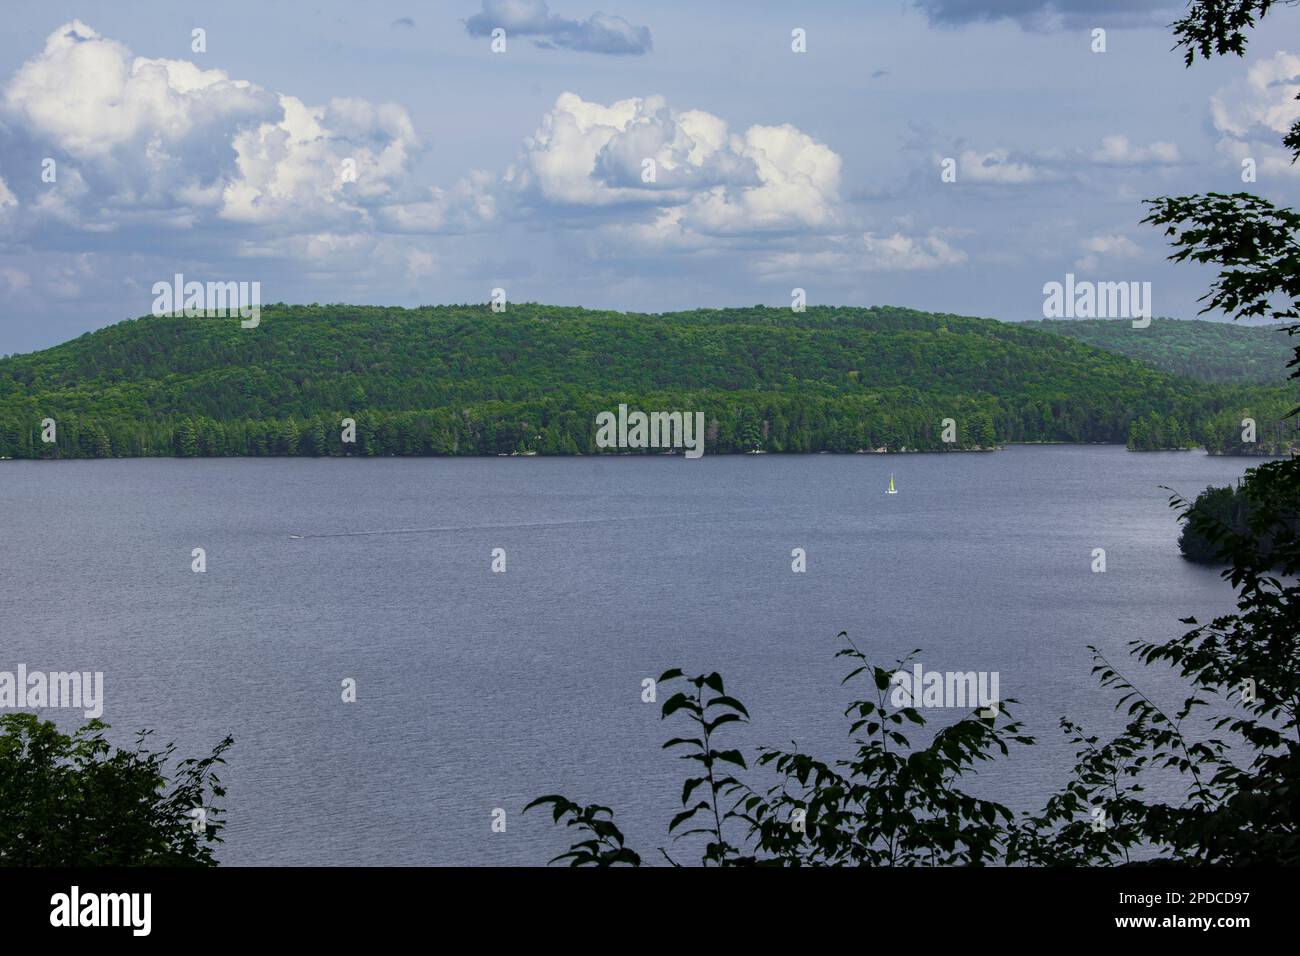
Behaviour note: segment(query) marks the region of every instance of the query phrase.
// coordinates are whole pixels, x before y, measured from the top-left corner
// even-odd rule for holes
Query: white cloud
[[[42,51],[23,65],[4,88],[0,103],[4,121],[29,140],[60,153],[58,183],[39,191],[30,211],[82,230],[109,230],[151,217],[163,225],[194,225],[207,219],[262,227],[279,232],[382,228],[387,223],[405,231],[443,227],[452,216],[442,205],[446,195],[413,185],[410,164],[422,146],[404,107],[338,97],[319,107],[187,61],[135,57],[122,43],[103,37],[81,21],[71,21],[50,34]]]
[[[1171,165],[1179,163],[1181,159],[1177,145],[1169,142],[1154,142],[1146,146],[1131,144],[1126,136],[1118,134],[1103,136],[1101,148],[1091,155],[1092,162],[1103,165],[1130,166],[1155,165]]]
[[[834,275],[846,276],[861,268],[861,262],[851,254],[832,248],[811,252],[787,251],[765,255],[752,263],[751,268],[754,273],[766,279],[779,278],[806,281],[808,277]]]
[[[653,218],[659,240],[685,242],[687,234],[721,235],[828,228],[836,222],[841,163],[837,153],[789,124],[731,131],[723,118],[698,110],[675,111],[662,97],[629,98],[605,106],[565,92],[545,115],[515,164],[500,178],[476,170],[448,189],[418,183],[411,168],[423,146],[404,107],[339,97],[319,106],[186,61],[135,57],[124,45],[75,20],[50,33],[43,50],[21,67],[0,94],[0,110],[11,129],[59,157],[59,181],[13,199],[35,218],[90,233],[151,224],[167,228],[232,225],[284,236],[351,232],[433,233],[459,230],[504,216],[525,217],[538,205],[589,209],[642,208],[626,218],[642,227]],[[646,159],[656,165],[652,181],[643,175]]]
[[[1092,272],[1099,268],[1102,259],[1131,259],[1141,256],[1141,250],[1131,239],[1122,235],[1096,235],[1082,240],[1081,246],[1086,254],[1074,263],[1075,269],[1082,272]]]
[[[1012,159],[1010,151],[1004,148],[982,153],[972,150],[965,150],[960,154],[957,172],[958,180],[967,180],[975,182],[1003,184],[1021,184],[1037,182],[1052,178],[1050,172],[1024,159]]]
[[[1300,169],[1292,161],[1291,153],[1281,145],[1282,139],[1300,117],[1300,56],[1283,51],[1266,60],[1254,63],[1243,78],[1217,91],[1211,98],[1211,118],[1216,129],[1222,134],[1218,144],[1220,152],[1237,162],[1248,157],[1255,158],[1259,172],[1300,176]]]
[[[142,57],[77,20],[50,33],[41,49],[0,86],[0,151],[7,165],[31,166],[31,175],[0,179],[0,248],[39,249],[51,262],[71,242],[103,251],[97,278],[78,269],[31,271],[28,289],[70,299],[128,285],[131,295],[150,288],[152,271],[185,268],[284,271],[274,260],[290,260],[296,282],[320,277],[334,289],[369,280],[393,289],[456,273],[447,249],[429,238],[494,225],[494,235],[531,235],[537,221],[595,240],[581,247],[592,257],[630,261],[643,254],[731,257],[760,243],[766,255],[811,239],[852,249],[847,268],[860,272],[866,261],[839,199],[842,159],[830,147],[788,123],[732,129],[724,118],[702,110],[675,108],[658,95],[600,104],[568,92],[560,96],[503,174],[474,169],[446,187],[422,182],[413,170],[424,146],[403,106],[341,96],[318,104],[186,61]],[[912,269],[965,257],[938,239],[924,238],[910,255],[895,253],[892,260]],[[57,179],[45,183],[37,172],[43,156],[57,160]],[[646,159],[654,160],[654,179],[643,176]],[[7,275],[0,287],[15,288],[16,278]]]
[[[821,248],[808,249],[805,242],[800,248],[768,252],[751,262],[751,270],[762,277],[805,280],[812,276],[847,278],[863,272],[907,272],[935,270],[964,264],[968,258],[965,252],[953,246],[950,240],[964,231],[950,228],[931,228],[923,235],[908,235],[913,226],[909,216],[895,218],[892,224],[893,232],[886,234],[867,232],[858,237],[847,234],[836,234],[824,237]]]
[[[313,215],[343,221],[364,217],[364,206],[398,199],[412,153],[419,145],[406,110],[394,105],[379,106],[357,99],[334,99],[325,107],[309,107],[296,97],[280,95],[281,116],[240,132],[232,139],[237,174],[222,187],[220,217],[239,222],[284,222],[287,217]]]
[[[761,229],[824,228],[835,223],[842,163],[837,154],[789,124],[778,126],[752,126],[744,135],[740,153],[756,165],[759,183],[751,185],[743,183],[715,186],[692,200],[686,214],[687,224],[704,232],[731,232]]]
[[[932,229],[924,237],[911,237],[897,231],[888,236],[879,236],[870,232],[864,233],[863,240],[866,252],[864,267],[870,271],[902,271],[929,270],[962,264],[967,261],[967,254],[949,244],[943,230]]]
[[[674,111],[662,97],[630,98],[605,106],[566,92],[559,97],[504,178],[513,191],[527,201],[590,207],[605,207],[628,204],[659,207],[657,230],[723,234],[761,230],[798,230],[826,227],[835,221],[841,170],[840,156],[792,126],[752,126],[742,134],[730,132],[724,119],[700,110]],[[654,161],[654,181],[646,182],[646,159]]]
[[[19,203],[17,198],[8,187],[3,177],[0,175],[0,224],[7,224],[17,214]]]
[[[1182,160],[1177,144],[1159,141],[1143,145],[1133,143],[1123,134],[1112,134],[1103,137],[1099,148],[1093,150],[1073,149],[1026,152],[999,148],[981,152],[973,149],[964,149],[958,155],[958,181],[1004,185],[1022,185],[1057,181],[1092,166],[1121,167],[1145,167],[1178,165]]]
[[[105,38],[77,19],[51,32],[41,53],[24,63],[3,91],[6,112],[21,119],[29,129],[78,159],[107,157],[126,145],[137,151],[152,149],[155,161],[162,158],[169,147],[202,130],[263,115],[269,106],[266,93],[246,82],[233,81],[221,70],[202,70],[189,62],[135,57],[119,42]],[[140,157],[136,151],[131,158],[138,163]]]

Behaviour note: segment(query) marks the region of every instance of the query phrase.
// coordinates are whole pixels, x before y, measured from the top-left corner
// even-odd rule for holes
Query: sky
[[[1018,321],[1042,317],[1044,284],[1065,278],[1151,282],[1154,314],[1192,318],[1213,274],[1204,267],[1168,264],[1165,238],[1142,220],[1144,197],[1248,189],[1287,205],[1300,204],[1300,174],[1279,143],[1300,112],[1300,8],[1277,7],[1252,34],[1247,55],[1185,65],[1168,28],[1183,4],[1166,0],[918,0],[783,3],[614,0],[264,0],[211,3],[47,0],[0,7],[0,354],[37,350],[151,310],[157,281],[259,281],[262,301],[407,305],[487,301],[498,287],[508,299],[639,312],[761,304],[789,306],[798,287],[810,305],[893,305]],[[1257,183],[1242,185],[1244,158],[1255,160]]]

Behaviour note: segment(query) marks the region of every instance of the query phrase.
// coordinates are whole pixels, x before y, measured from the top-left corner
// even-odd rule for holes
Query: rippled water
[[[107,720],[124,743],[142,726],[196,754],[229,733],[227,864],[376,864],[541,863],[563,847],[547,816],[518,813],[531,797],[555,791],[616,806],[631,843],[652,857],[677,803],[682,766],[658,748],[670,731],[641,697],[641,681],[670,667],[720,670],[755,718],[737,742],[799,743],[833,757],[844,749],[842,662],[832,658],[842,629],[882,665],[918,646],[926,669],[992,671],[1042,743],[982,772],[980,791],[1029,809],[1061,782],[1071,756],[1055,725],[1062,714],[1113,727],[1112,698],[1090,680],[1089,642],[1122,660],[1127,640],[1174,637],[1180,617],[1225,612],[1233,596],[1215,572],[1182,561],[1165,484],[1187,494],[1238,478],[1251,462],[1192,453],[1131,454],[1118,447],[1042,446],[950,455],[327,460],[275,459],[0,462],[0,669],[104,671]],[[1128,668],[1158,700],[1174,701],[1180,686],[1166,675]],[[791,573],[791,550],[806,549],[808,572]],[[1091,573],[1092,549],[1106,549],[1107,573]],[[341,702],[343,679],[357,680],[358,703]],[[191,572],[193,548],[206,549],[207,573]],[[506,550],[506,573],[491,572],[491,549]],[[490,830],[495,807],[507,810],[505,834]],[[883,495],[892,471],[901,493]]]

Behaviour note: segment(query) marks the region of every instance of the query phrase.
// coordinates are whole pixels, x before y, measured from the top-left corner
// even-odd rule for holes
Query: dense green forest
[[[1203,381],[1266,385],[1283,383],[1288,377],[1287,364],[1291,358],[1293,345],[1285,331],[1277,326],[1245,326],[1232,323],[1155,318],[1147,328],[1137,329],[1126,319],[1040,320],[1026,325],[1073,338],[1092,346],[1142,361],[1166,372]]]
[[[266,306],[256,330],[227,319],[153,316],[122,322],[41,352],[0,359],[0,457],[59,457],[255,455],[446,455],[595,453],[595,415],[623,403],[634,409],[705,412],[707,453],[973,449],[1021,441],[1112,442],[1143,449],[1203,444],[1232,452],[1243,415],[1257,418],[1261,440],[1273,438],[1290,403],[1283,388],[1199,383],[1031,326],[895,308],[724,309],[653,315],[514,303],[502,314],[480,304],[409,309],[337,305]],[[355,419],[355,443],[342,441],[346,418]],[[944,419],[953,419],[953,442],[944,441]]]

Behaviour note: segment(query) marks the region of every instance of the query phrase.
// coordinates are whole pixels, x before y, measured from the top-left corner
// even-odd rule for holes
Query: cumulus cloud
[[[136,161],[145,152],[146,166],[157,168],[181,142],[218,130],[230,130],[265,113],[274,105],[274,97],[246,82],[234,81],[221,70],[202,70],[190,62],[133,57],[123,44],[104,38],[78,19],[49,34],[43,52],[25,63],[5,88],[3,101],[6,112],[77,159],[107,159],[129,150]]]
[[[1186,5],[1180,0],[915,0],[915,4],[933,24],[954,26],[1007,19],[1015,21],[1025,29],[1037,31],[1086,27],[1163,26],[1168,22],[1169,13]]]
[[[658,96],[632,98],[605,105],[563,93],[502,176],[475,170],[447,189],[419,183],[412,164],[424,147],[404,107],[341,96],[319,106],[186,61],[143,58],[77,20],[51,33],[42,51],[23,65],[0,92],[0,143],[7,152],[51,151],[59,162],[56,182],[38,183],[29,176],[26,195],[2,186],[0,213],[90,233],[142,228],[189,229],[198,225],[257,230],[265,236],[240,235],[249,248],[269,248],[269,237],[307,237],[279,246],[305,255],[324,246],[318,237],[371,232],[407,234],[459,231],[503,218],[524,218],[541,211],[624,218],[629,234],[650,243],[689,245],[692,237],[827,230],[837,224],[842,160],[833,150],[788,123],[732,130],[724,119],[701,110],[678,110]]]
[[[648,27],[633,25],[623,18],[598,12],[581,21],[568,19],[552,14],[546,0],[482,0],[482,11],[465,21],[466,31],[472,36],[489,36],[497,28],[505,29],[507,38],[513,35],[535,37],[534,45],[544,48],[561,48],[587,52],[621,55],[641,55],[652,50],[652,38]]]
[[[722,116],[647,96],[599,104],[569,92],[558,97],[508,165],[466,172],[453,184],[431,185],[415,171],[426,147],[403,106],[343,96],[316,103],[189,61],[143,57],[79,20],[58,27],[0,88],[0,253],[39,254],[44,266],[5,274],[0,286],[16,296],[121,301],[132,310],[160,272],[250,270],[363,298],[375,287],[412,289],[470,267],[437,238],[454,232],[489,258],[494,244],[531,234],[539,221],[600,269],[683,255],[726,262],[742,254],[747,267],[770,253],[821,246],[852,251],[845,268],[861,272],[866,261],[851,214],[840,205],[841,158],[833,149],[789,123],[732,128]],[[925,255],[942,262],[954,252],[922,238],[911,256],[896,252],[891,261],[914,269]],[[515,277],[535,264],[497,257]],[[40,175],[45,157],[55,160],[57,175],[45,181]],[[94,259],[68,259],[67,249],[94,250]]]
[[[559,97],[504,178],[509,188],[524,201],[583,207],[608,207],[629,204],[660,208],[652,230],[664,235],[689,231],[710,234],[763,230],[800,230],[826,227],[835,222],[842,163],[837,153],[791,125],[752,126],[743,132],[732,132],[724,119],[699,110],[676,111],[661,97],[631,98],[605,106],[566,92]]]
[[[241,130],[232,139],[237,174],[224,184],[218,214],[231,221],[256,223],[283,222],[285,218],[310,211],[320,218],[351,220],[367,201],[400,200],[411,155],[420,145],[405,109],[391,104],[379,106],[357,99],[334,99],[325,107],[309,107],[296,97],[280,95],[278,117]]]
[[[1300,168],[1293,164],[1291,153],[1281,145],[1282,138],[1300,118],[1300,56],[1283,51],[1270,58],[1254,63],[1243,78],[1217,91],[1211,98],[1211,120],[1221,136],[1218,145],[1220,152],[1237,162],[1249,157],[1255,159],[1259,173],[1300,175]]]
[[[50,33],[42,51],[22,65],[0,94],[0,139],[7,153],[52,152],[59,165],[55,182],[35,185],[23,204],[31,213],[83,231],[111,231],[141,222],[169,226],[232,223],[288,233],[305,230],[377,228],[388,222],[445,226],[456,212],[440,206],[450,194],[414,185],[410,162],[422,147],[404,107],[340,97],[318,106],[186,61],[141,57],[77,20]]]

